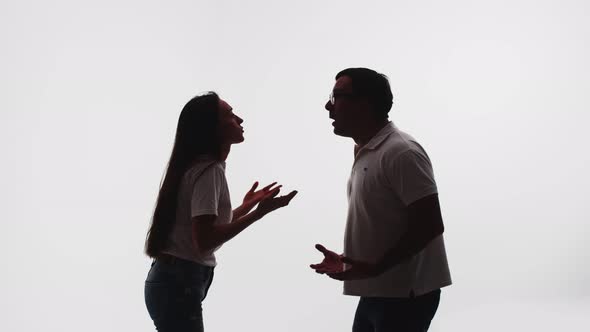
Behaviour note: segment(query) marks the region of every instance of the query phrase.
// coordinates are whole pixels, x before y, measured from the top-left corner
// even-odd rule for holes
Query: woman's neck
[[[220,151],[220,159],[223,161],[225,161],[227,158],[230,152],[231,146],[230,144],[226,145],[222,145]]]

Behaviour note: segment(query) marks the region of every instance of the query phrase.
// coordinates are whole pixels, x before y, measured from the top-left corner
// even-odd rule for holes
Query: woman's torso
[[[232,218],[232,207],[225,172],[225,162],[214,161],[210,159],[203,158],[186,171],[181,181],[179,188],[176,213],[176,219],[168,241],[169,245],[163,252],[177,257],[209,266],[215,266],[217,262],[214,253],[221,246],[203,253],[198,249],[193,240],[192,228],[193,218],[200,215],[216,215],[215,224],[221,224],[230,223]]]

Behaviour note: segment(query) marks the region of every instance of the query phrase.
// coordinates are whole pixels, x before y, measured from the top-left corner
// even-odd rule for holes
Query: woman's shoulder
[[[196,180],[197,177],[204,176],[212,176],[221,175],[223,178],[225,175],[225,162],[221,161],[213,160],[198,160],[189,168],[185,174],[186,180]]]

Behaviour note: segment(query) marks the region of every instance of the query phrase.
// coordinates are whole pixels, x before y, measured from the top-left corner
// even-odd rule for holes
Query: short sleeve
[[[414,149],[409,149],[395,157],[391,163],[388,179],[390,185],[401,200],[406,206],[424,197],[437,193],[437,189],[431,163],[428,157],[424,152]]]
[[[191,209],[191,218],[201,215],[214,215],[218,216],[219,200],[220,200],[221,190],[225,182],[225,174],[219,167],[213,166],[208,169],[195,180],[192,189],[190,209]]]

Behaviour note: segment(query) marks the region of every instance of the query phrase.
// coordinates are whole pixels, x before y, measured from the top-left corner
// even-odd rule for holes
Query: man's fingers
[[[320,264],[313,264],[309,266],[316,271],[318,273],[323,273],[321,274],[328,273],[337,273],[342,272],[342,269],[337,267],[331,266],[327,266]]]
[[[315,247],[318,250],[323,253],[325,257],[332,259],[339,259],[339,255],[327,249],[322,245],[320,244],[316,244]]]
[[[320,268],[324,268],[328,265],[324,262],[320,262],[322,263],[312,264],[309,266],[315,269]]]
[[[325,268],[321,269],[316,269],[316,271],[318,271],[322,273],[328,274],[341,273],[342,271],[342,269],[334,268]]]
[[[333,279],[343,281],[341,280],[345,280],[347,273],[346,271],[342,272],[332,273],[327,273],[328,276]]]
[[[320,244],[316,244],[315,247],[315,248],[321,252],[326,255],[327,254],[329,253],[329,249],[328,251],[324,246]]]
[[[326,268],[321,264],[311,264],[310,266],[316,273],[323,274],[327,273],[327,272],[331,270]]]
[[[332,269],[338,268],[341,265],[336,265],[328,263],[324,261],[323,262],[316,264],[311,264],[310,267],[315,268]]]

